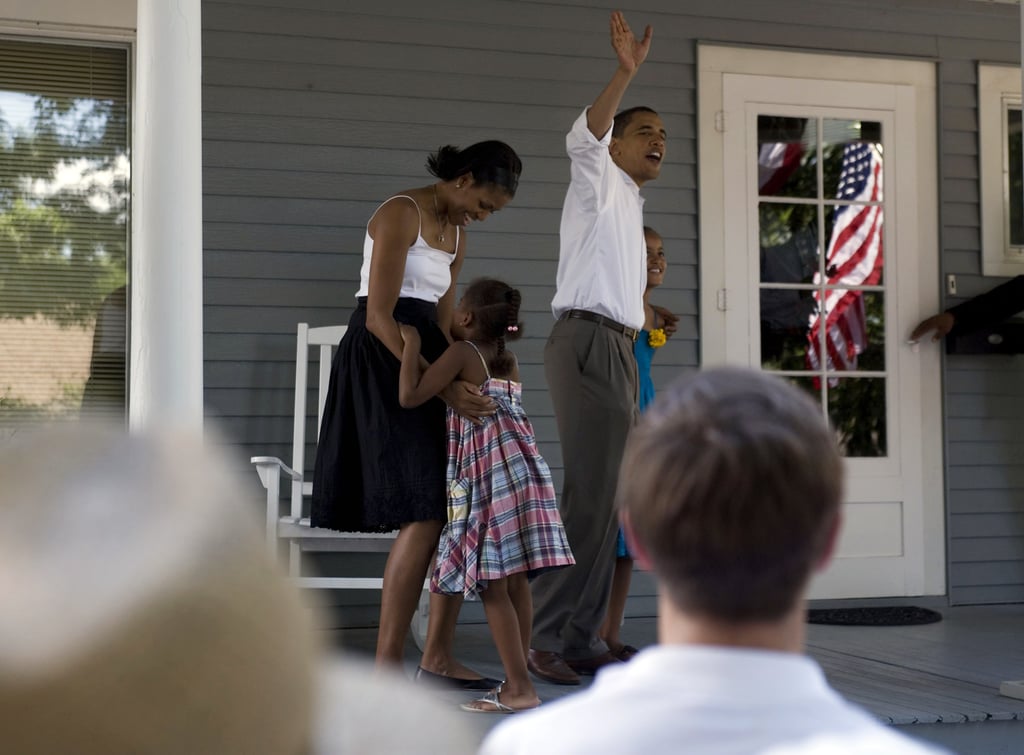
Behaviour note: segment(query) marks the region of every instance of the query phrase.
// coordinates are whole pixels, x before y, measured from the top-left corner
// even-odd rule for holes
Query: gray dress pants
[[[598,632],[606,611],[614,566],[618,521],[613,501],[626,438],[638,415],[637,404],[638,378],[632,340],[608,327],[582,319],[556,320],[544,352],[545,372],[557,422],[564,467],[564,481],[559,507],[577,565],[540,575],[531,584],[534,609],[532,648],[560,653],[568,660],[584,660],[608,651]]]

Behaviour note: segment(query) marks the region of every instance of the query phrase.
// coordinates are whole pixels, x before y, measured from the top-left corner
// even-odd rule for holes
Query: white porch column
[[[202,427],[203,418],[201,118],[201,27],[200,0],[138,0],[133,158],[132,253],[131,297],[132,301],[130,424],[132,429],[169,424]]]

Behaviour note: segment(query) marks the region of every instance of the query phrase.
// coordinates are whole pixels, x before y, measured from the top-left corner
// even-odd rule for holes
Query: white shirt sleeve
[[[571,161],[571,179],[570,190],[576,192],[582,203],[582,207],[596,209],[607,194],[606,183],[609,171],[614,165],[609,154],[608,149],[611,139],[611,127],[599,140],[590,130],[587,124],[588,107],[579,115],[566,137],[566,149]]]

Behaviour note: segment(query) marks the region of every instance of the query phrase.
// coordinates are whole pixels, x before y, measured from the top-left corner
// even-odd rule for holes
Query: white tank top
[[[436,304],[452,285],[451,266],[455,259],[455,255],[431,246],[422,238],[422,214],[420,220],[420,227],[415,241],[408,251],[399,297],[415,298]],[[373,246],[373,239],[369,236],[368,222],[364,242],[363,261],[360,273],[360,287],[355,297],[367,297],[369,290],[369,278]],[[397,195],[388,199],[375,210],[374,216],[384,204],[400,197],[406,198],[414,203],[419,211],[419,207],[415,200],[406,195]],[[456,250],[458,247],[460,229],[456,226]]]

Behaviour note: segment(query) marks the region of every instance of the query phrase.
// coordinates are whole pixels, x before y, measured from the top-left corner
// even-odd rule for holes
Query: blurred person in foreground
[[[671,384],[644,415],[628,441],[615,500],[632,551],[642,566],[652,569],[658,582],[658,645],[642,650],[627,664],[604,668],[588,690],[501,723],[483,743],[482,753],[632,753],[695,752],[704,755],[766,753],[864,753],[909,754],[935,751],[893,731],[831,690],[819,666],[805,654],[805,592],[811,575],[829,562],[840,527],[842,461],[818,407],[796,387],[758,371],[726,368],[697,373]]]
[[[3,751],[22,755],[148,753],[266,753],[471,752],[475,741],[460,728],[458,717],[401,678],[375,673],[368,662],[327,655],[316,638],[313,610],[277,571],[260,535],[255,513],[215,443],[187,433],[129,436],[119,430],[82,423],[20,435],[0,448],[0,727]]]

